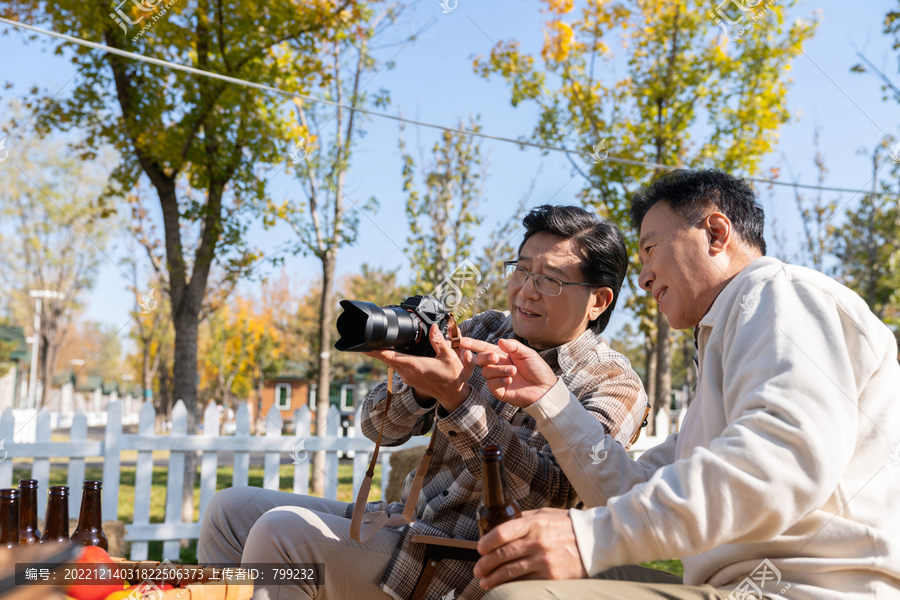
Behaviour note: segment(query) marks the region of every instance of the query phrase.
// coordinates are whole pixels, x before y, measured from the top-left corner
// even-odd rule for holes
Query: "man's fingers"
[[[475,361],[475,355],[471,352],[467,350],[459,349],[459,357],[463,367],[463,371],[467,381],[474,369]]]
[[[487,576],[503,565],[509,562],[522,557],[525,553],[524,546],[520,541],[502,545],[484,555],[476,562],[473,572],[476,577],[483,577]]]
[[[500,524],[480,539],[477,548],[479,553],[483,556],[492,552],[496,549],[524,536],[528,531],[528,525],[530,520],[514,519]],[[528,513],[534,513],[538,511],[527,511],[523,515],[524,518]]]
[[[377,359],[381,361],[389,366],[393,366],[394,360],[398,353],[396,351],[388,350],[371,350],[373,351],[364,352],[363,354]]]
[[[477,353],[486,352],[494,352],[500,354],[506,354],[497,346],[487,342],[466,337],[461,337],[460,342],[460,347]]]
[[[532,545],[529,541],[518,539],[502,546],[479,560],[475,565],[474,574],[481,579],[480,585],[485,589],[490,589],[506,582],[526,577],[538,571],[539,564],[535,559]]]
[[[486,379],[486,383],[493,396],[502,402],[506,397],[507,388],[514,382],[512,377],[503,378]]]
[[[513,354],[523,357],[527,356],[529,352],[534,352],[534,350],[528,348],[516,340],[508,339],[499,339],[499,348],[506,353]]]
[[[485,590],[490,590],[498,586],[511,581],[529,579],[539,579],[537,568],[533,559],[527,558],[523,558],[502,565],[497,569],[479,581],[479,585]]]
[[[486,352],[475,355],[475,363],[483,368],[489,365],[499,364],[500,360],[497,354],[490,352]]]
[[[448,351],[452,350],[450,342],[444,338],[437,324],[432,324],[429,329],[429,335],[431,344],[438,358],[448,354]]]
[[[485,379],[500,378],[511,378],[516,374],[517,370],[515,366],[497,365],[492,365],[490,366],[486,366],[482,368],[482,375]]]
[[[364,353],[380,360],[387,365],[394,368],[397,371],[409,369],[414,371],[418,369],[422,358],[408,355],[396,351],[388,350],[376,350]]]
[[[469,351],[460,349],[459,354],[460,360],[463,365],[466,370],[475,363],[475,355]]]
[[[476,355],[476,364],[483,367],[490,365],[502,365],[506,366],[513,365],[513,362],[509,354],[498,354],[494,352],[486,352],[484,353],[480,353]]]

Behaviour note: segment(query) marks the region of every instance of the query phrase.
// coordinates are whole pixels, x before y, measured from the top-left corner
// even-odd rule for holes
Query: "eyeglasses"
[[[561,294],[563,286],[576,285],[591,287],[599,287],[594,284],[579,282],[573,282],[563,281],[554,277],[539,274],[535,274],[517,265],[517,261],[507,261],[503,263],[504,267],[504,273],[507,280],[516,285],[523,285],[527,280],[529,276],[533,277],[534,284],[538,292],[545,295],[552,296],[557,296]]]

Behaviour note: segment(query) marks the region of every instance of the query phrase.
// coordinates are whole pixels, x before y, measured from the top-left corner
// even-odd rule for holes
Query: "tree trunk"
[[[259,376],[257,388],[256,410],[255,413],[258,414],[262,411],[262,398],[264,386],[264,370],[262,362],[266,359],[262,358],[259,367]],[[310,433],[305,431],[304,435],[308,435]],[[235,415],[237,411],[235,408]],[[295,430],[295,436],[297,433]],[[296,430],[296,423],[295,428]]]
[[[142,354],[142,394],[141,405],[145,401],[152,401],[152,382],[155,371],[159,363],[159,352],[157,352],[155,363],[155,369],[151,364],[149,346],[149,342],[145,342]]]
[[[663,407],[668,407],[671,394],[671,356],[672,352],[670,336],[670,327],[664,314],[658,310],[657,319],[656,362],[655,385],[655,393],[650,418],[650,424],[652,435],[667,435],[669,431],[663,432],[656,432],[656,416]]]
[[[693,357],[696,352],[694,345],[693,334],[685,336],[682,351],[684,356],[683,361],[685,366],[686,378],[686,384],[688,388],[688,395],[693,390],[695,383],[695,365],[693,361]],[[687,398],[685,398],[685,403],[687,402]]]
[[[656,393],[656,368],[657,362],[656,345],[652,332],[648,331],[645,336],[645,342],[644,346],[646,359],[645,383],[648,401],[652,404],[654,401]],[[648,414],[648,435],[652,430],[652,420]]]
[[[41,312],[41,326],[39,356],[39,363],[41,370],[42,391],[40,400],[37,404],[38,409],[46,405],[50,400],[58,350],[61,341],[58,334],[61,311],[59,305],[63,301],[54,299],[44,299]]]
[[[322,257],[323,273],[323,282],[320,311],[320,318],[318,374],[315,423],[316,436],[322,437],[326,436],[327,418],[330,402],[330,389],[331,379],[330,366],[331,326],[334,311],[333,300],[333,281],[334,275],[336,250],[332,247],[327,249]],[[314,454],[311,484],[311,495],[324,495],[326,452],[318,451]]]
[[[878,199],[874,193],[877,185],[877,176],[879,164],[877,150],[873,155],[873,172],[872,189],[873,193],[870,197],[869,209],[867,215],[866,229],[867,237],[866,250],[867,248],[868,279],[865,291],[865,300],[872,311],[876,313],[879,318],[883,320],[884,306],[879,306],[878,289],[879,270],[877,263],[877,248],[875,242],[877,231],[875,221]]]
[[[197,420],[197,389],[198,381],[197,358],[197,342],[199,319],[199,310],[193,310],[189,308],[192,302],[183,301],[175,313],[175,347],[173,371],[173,382],[175,401],[179,399],[183,401],[187,410],[188,422],[188,433],[196,433]],[[196,477],[196,452],[185,452],[185,471],[182,500],[182,522],[193,523],[193,494]],[[182,548],[186,544],[187,540],[182,540]]]
[[[160,392],[158,397],[151,398],[156,412],[156,427],[157,433],[164,433],[166,429],[164,425],[171,410],[171,375],[167,367],[167,360],[161,360],[163,367],[159,374]]]
[[[55,368],[57,344],[51,340],[51,336],[55,337],[52,331],[47,331],[46,336],[42,330],[41,336],[42,342],[39,352],[40,362],[39,362],[41,374],[40,379],[42,383],[40,401],[37,405],[38,409],[42,408],[49,402],[52,385],[54,366]]]

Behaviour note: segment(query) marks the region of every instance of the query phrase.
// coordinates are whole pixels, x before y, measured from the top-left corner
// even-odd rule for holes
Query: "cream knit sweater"
[[[699,385],[680,430],[633,462],[560,382],[528,410],[588,510],[570,510],[583,563],[589,574],[597,574],[613,566],[676,557],[683,558],[685,585],[709,584],[722,590],[753,589],[747,579],[765,559],[780,573],[780,580],[754,581],[769,598],[784,590],[786,600],[900,598],[900,367],[895,339],[857,294],[821,273],[762,257],[743,269],[724,289],[699,325]]]

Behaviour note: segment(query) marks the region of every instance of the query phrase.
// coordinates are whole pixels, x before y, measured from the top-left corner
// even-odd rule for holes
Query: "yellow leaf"
[[[547,0],[548,10],[556,14],[563,14],[567,13],[571,11],[573,7],[573,0]]]
[[[562,62],[568,57],[573,45],[574,32],[568,24],[558,20],[548,23],[544,33],[544,46],[542,50],[542,55],[545,60],[555,62]]]

